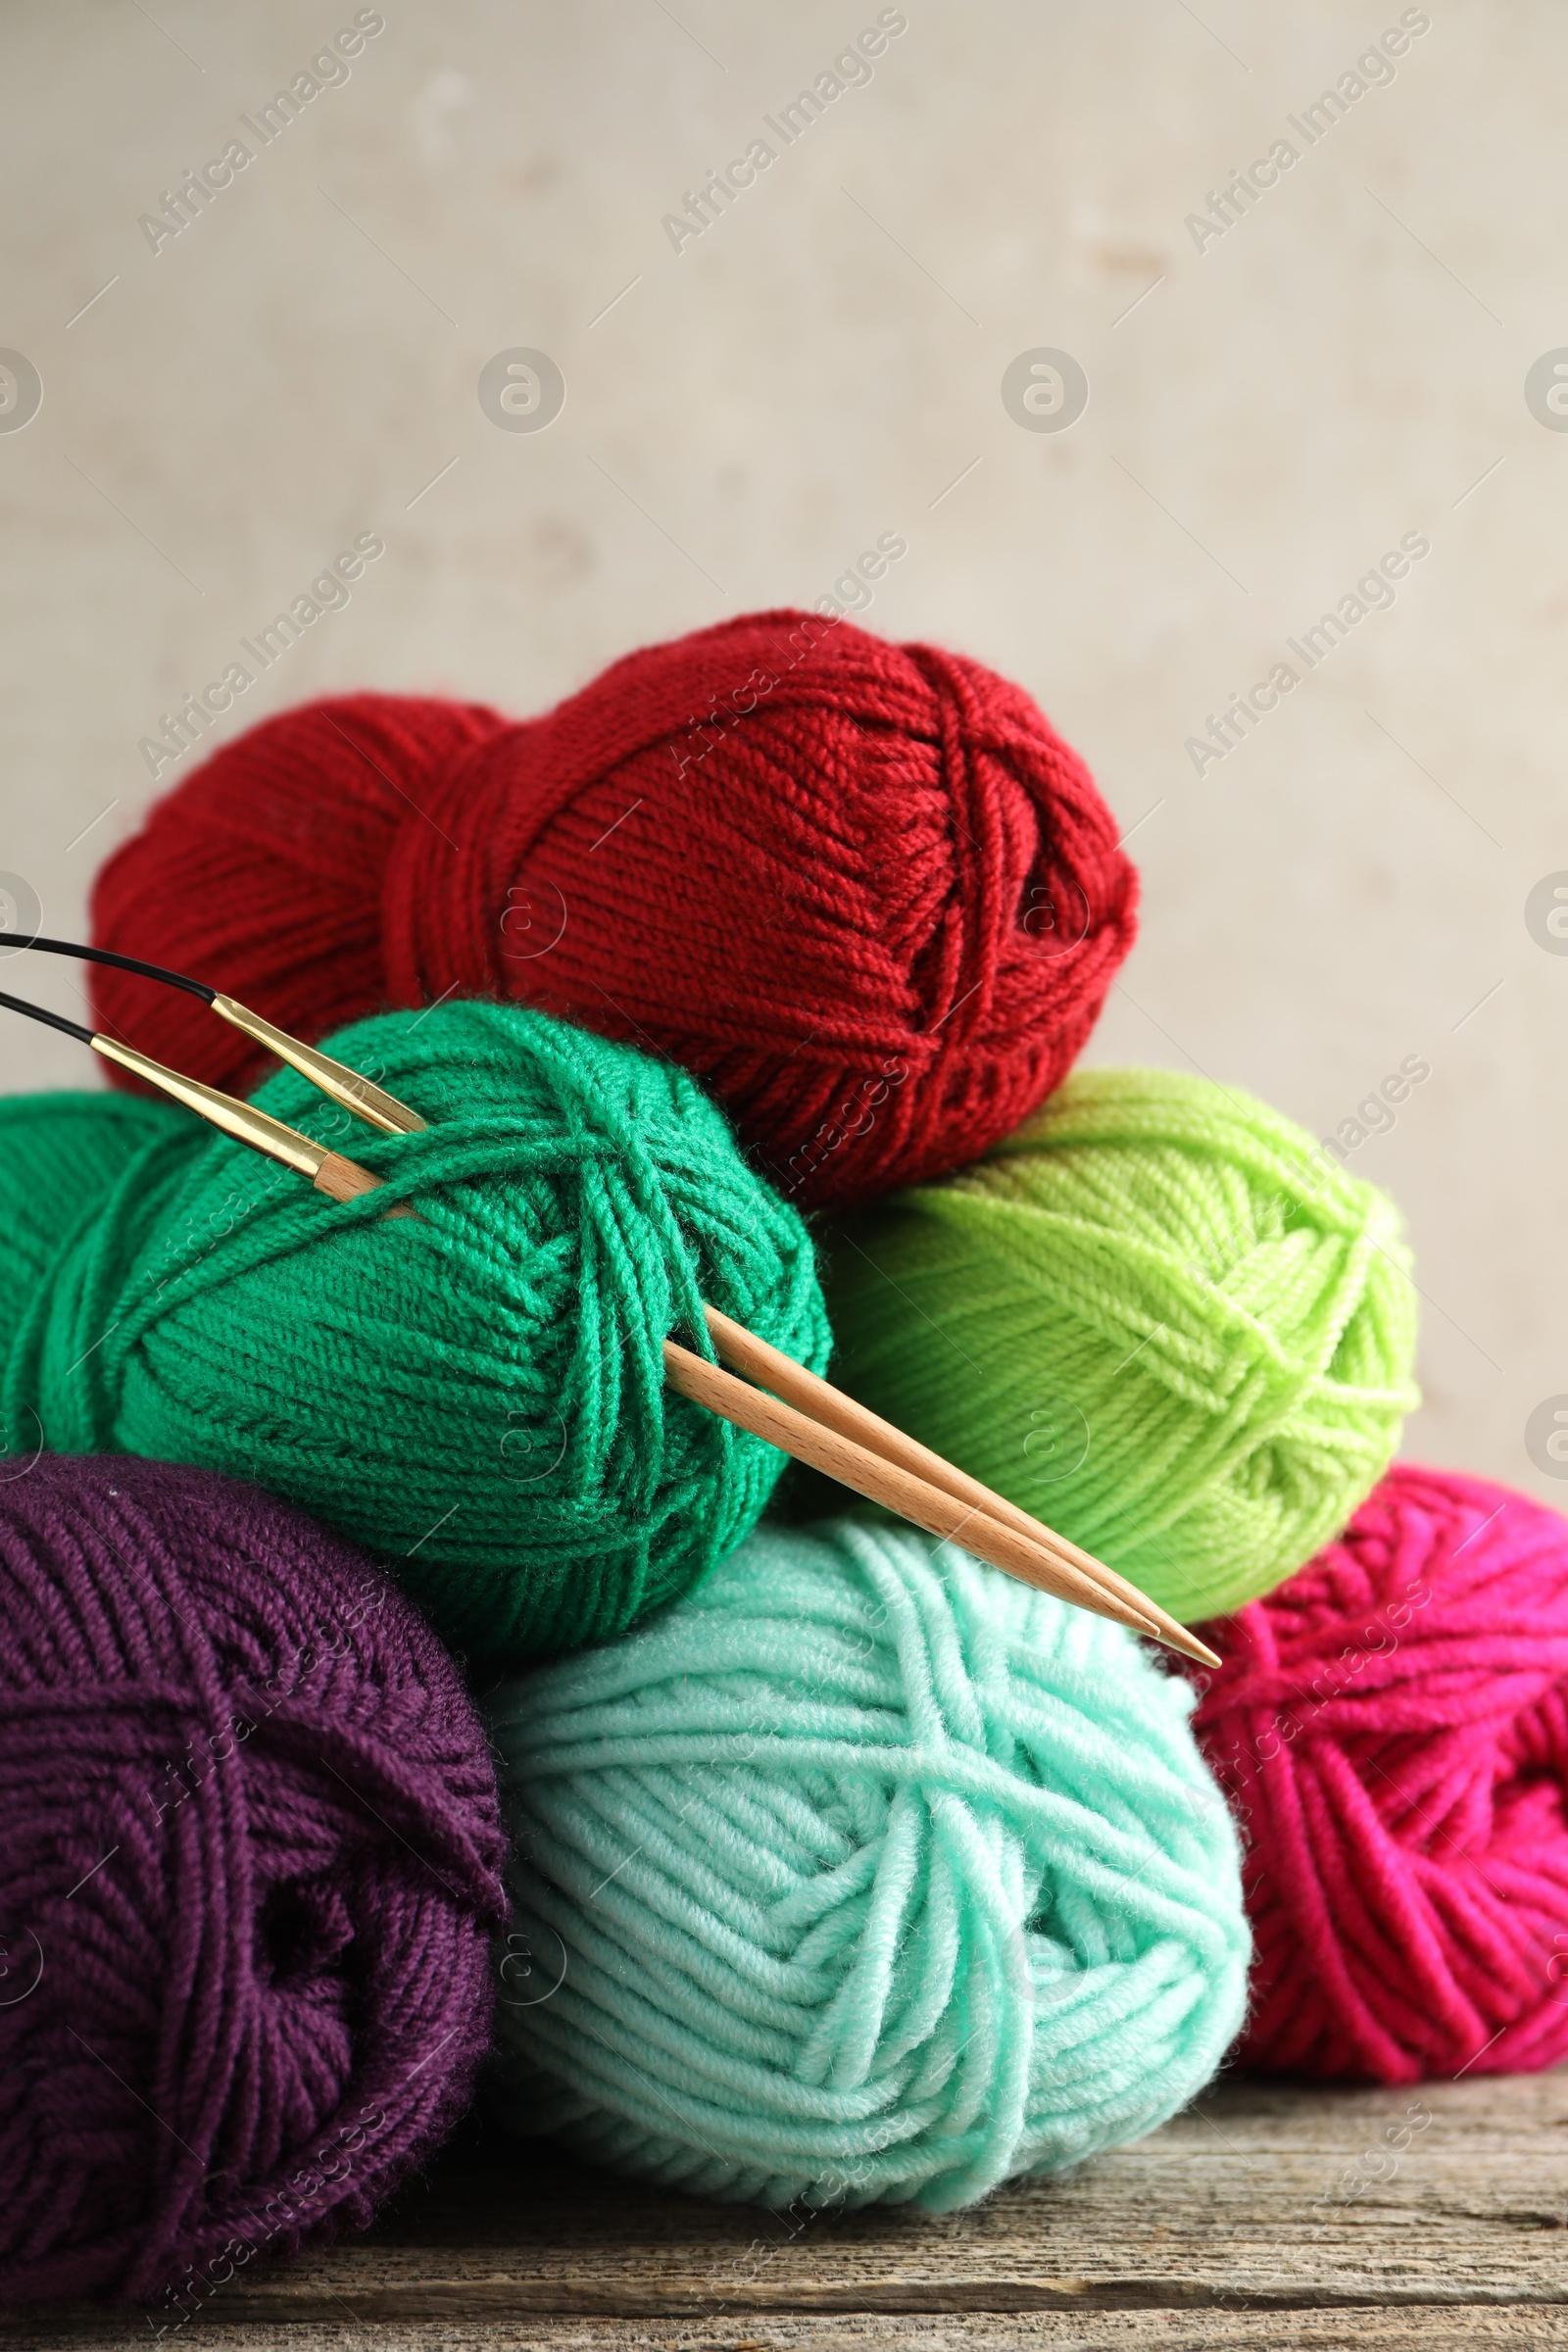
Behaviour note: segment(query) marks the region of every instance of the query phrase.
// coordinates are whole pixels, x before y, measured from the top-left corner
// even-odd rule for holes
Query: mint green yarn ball
[[[806,1532],[763,1526],[695,1593],[618,1644],[504,1683],[489,1710],[514,1843],[513,1929],[500,1949],[493,2109],[512,2130],[560,2135],[591,2160],[706,2195],[780,2206],[913,2202],[938,2211],[968,2204],[1013,2175],[1053,2171],[1148,2132],[1204,2086],[1243,2020],[1250,1950],[1234,1827],[1189,1731],[1192,1696],[1121,1629],[1035,1592],[913,1532],[839,1519]]]
[[[1351,1176],[1301,1130],[1252,1098],[1198,1078],[1158,1070],[1079,1071],[1019,1131],[948,1182],[912,1189],[844,1222],[829,1245],[828,1307],[841,1348],[834,1376],[860,1399],[1115,1568],[1185,1622],[1232,1610],[1289,1577],[1343,1526],[1385,1471],[1414,1404],[1415,1295],[1399,1216],[1380,1190]]]
[[[698,1581],[746,1535],[772,1491],[783,1457],[664,1387],[661,1343],[674,1333],[702,1350],[705,1299],[819,1370],[830,1345],[809,1238],[801,1219],[746,1165],[719,1112],[682,1070],[516,1005],[454,1002],[361,1021],[327,1041],[328,1050],[388,1087],[431,1123],[427,1132],[390,1138],[359,1123],[287,1069],[258,1090],[258,1103],[383,1176],[384,1189],[343,1204],[181,1110],[106,1096],[30,1097],[0,1103],[0,1202],[39,1202],[0,1236],[9,1305],[2,1419],[10,1450],[127,1451],[252,1479],[384,1557],[451,1644],[499,1666],[614,1634]]]

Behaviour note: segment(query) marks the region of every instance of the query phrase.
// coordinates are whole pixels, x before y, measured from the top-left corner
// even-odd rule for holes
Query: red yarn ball
[[[1244,1880],[1256,1941],[1250,2014],[1237,2056],[1264,2071],[1396,2083],[1472,2072],[1539,2071],[1568,2057],[1568,1522],[1527,1495],[1461,1474],[1396,1464],[1339,1538],[1283,1587],[1203,1632],[1224,1660],[1198,1707],[1199,1736],[1250,1841]]]
[[[1019,1123],[1059,1081],[1082,1047],[1134,932],[1136,875],[1088,770],[1023,691],[963,657],[877,640],[852,624],[785,611],[742,617],[625,658],[545,716],[516,723],[475,707],[371,694],[322,702],[272,718],[219,751],[159,804],[100,875],[93,911],[96,944],[185,968],[307,1038],[388,1004],[413,1005],[454,992],[509,996],[683,1062],[718,1097],[769,1179],[801,1205],[842,1205],[968,1162]],[[110,970],[93,978],[99,1024],[211,1082],[242,1090],[264,1065],[248,1042],[178,996]]]

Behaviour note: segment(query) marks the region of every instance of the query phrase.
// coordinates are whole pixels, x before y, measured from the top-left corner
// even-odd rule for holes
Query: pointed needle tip
[[[1190,1636],[1179,1643],[1165,1635],[1168,1644],[1179,1649],[1206,1667],[1218,1670],[1223,1666],[1224,1660],[1205,1644]]]

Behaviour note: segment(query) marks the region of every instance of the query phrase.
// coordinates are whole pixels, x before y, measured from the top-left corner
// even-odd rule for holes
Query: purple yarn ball
[[[414,1608],[361,1552],[263,1493],[211,1474],[133,1459],[40,1456],[0,1484],[0,2301],[87,2293],[164,2299],[171,2326],[255,2258],[339,2228],[358,2228],[461,2113],[488,2037],[490,1932],[503,1920],[502,1835],[489,1750],[452,1662]]]

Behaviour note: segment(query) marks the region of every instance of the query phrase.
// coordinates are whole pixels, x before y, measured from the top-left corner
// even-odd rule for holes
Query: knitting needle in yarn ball
[[[665,1388],[661,1343],[673,1333],[706,1349],[705,1299],[817,1370],[829,1348],[811,1244],[801,1220],[743,1162],[718,1112],[680,1069],[514,1005],[451,1003],[420,1014],[391,1013],[338,1034],[331,1051],[380,1080],[432,1124],[415,1136],[373,1136],[289,1069],[267,1082],[256,1101],[291,1125],[343,1148],[386,1180],[374,1194],[343,1205],[176,1109],[146,1105],[148,1143],[124,1158],[122,1106],[111,1096],[20,1099],[0,1105],[0,1207],[32,1192],[39,1167],[61,1170],[51,1123],[65,1121],[76,1146],[75,1223],[50,1259],[39,1237],[62,1222],[54,1200],[25,1211],[11,1271],[14,1314],[3,1396],[8,1447],[127,1451],[249,1476],[385,1557],[452,1643],[497,1663],[610,1636],[697,1580],[753,1525],[783,1464],[779,1452]],[[85,1139],[95,1112],[108,1132],[99,1172]]]
[[[748,1152],[784,1196],[806,1206],[866,1198],[969,1161],[1033,1109],[1075,1059],[1133,935],[1137,877],[1087,768],[1023,691],[963,657],[878,640],[847,621],[788,611],[743,616],[624,658],[546,716],[516,723],[469,706],[367,694],[289,710],[226,744],[165,799],[98,879],[94,942],[192,971],[304,1038],[388,1004],[418,1005],[451,993],[513,997],[679,1060],[725,1105]],[[103,969],[92,975],[97,1023],[177,1067],[233,1091],[260,1074],[254,1049],[175,995]]]
[[[1529,1496],[1473,1477],[1397,1463],[1336,1541],[1272,1595],[1205,1629],[1225,1660],[1200,1702],[1200,1737],[1244,1824],[1248,1900],[1257,1943],[1251,2009],[1241,2055],[1256,2067],[1320,2078],[1398,2082],[1551,2067],[1568,2057],[1568,1522]]]
[[[847,1220],[830,1246],[829,1309],[841,1348],[834,1376],[851,1394],[1110,1565],[1185,1622],[1238,1605],[1283,1580],[1340,1526],[1387,1466],[1413,1404],[1414,1293],[1397,1212],[1382,1192],[1344,1173],[1302,1131],[1253,1099],[1194,1077],[1153,1070],[1080,1071],[1025,1126],[954,1180],[912,1191]]]
[[[502,1836],[485,1739],[449,1659],[413,1608],[365,1557],[253,1488],[165,1464],[43,1455],[0,1482],[0,1858],[6,1978],[0,2004],[0,2302],[97,2292],[164,2301],[173,2327],[246,2263],[335,2228],[360,2228],[463,2110],[491,2017],[490,1935],[502,1918]]]
[[[763,1527],[694,1594],[620,1643],[504,1684],[489,1708],[515,1852],[513,1924],[499,1967],[497,2114],[516,2131],[558,2132],[594,2161],[708,2195],[778,2205],[913,2201],[937,2210],[965,2205],[1014,2174],[1054,2170],[1152,2130],[1204,2085],[1241,2022],[1249,1948],[1233,1825],[1191,1737],[1191,1695],[1119,1628],[986,1571],[957,1550],[909,1532],[834,1521],[808,1532]]]

